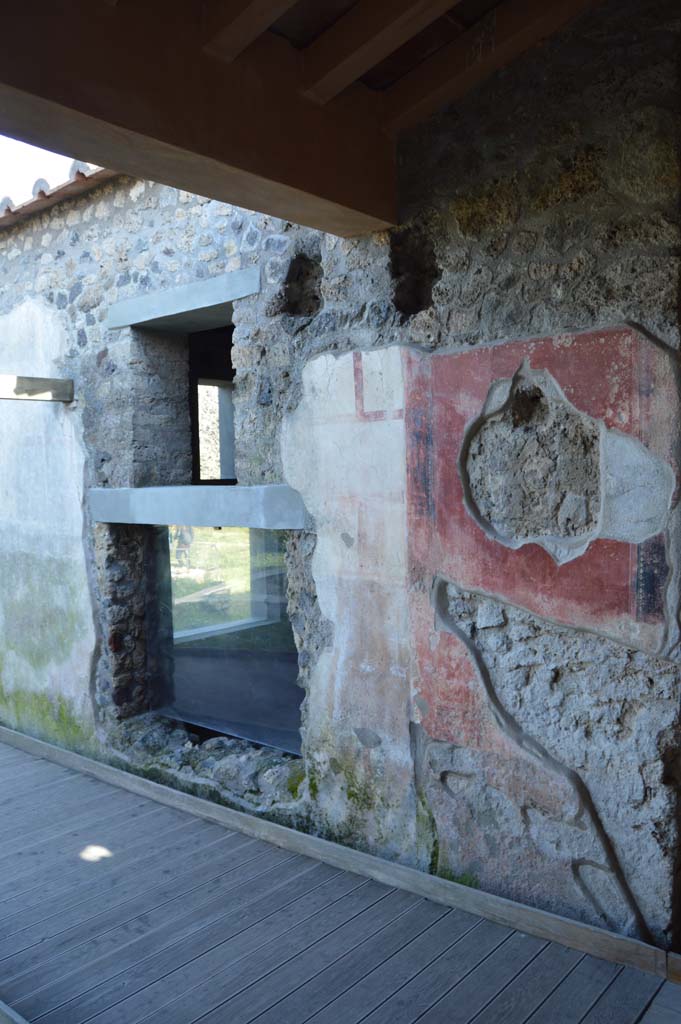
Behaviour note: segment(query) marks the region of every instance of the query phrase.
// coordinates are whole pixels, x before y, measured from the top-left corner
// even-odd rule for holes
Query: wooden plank
[[[670,981],[681,985],[681,955],[670,951],[667,955],[667,975]]]
[[[454,6],[457,0],[360,0],[303,51],[303,93],[319,103],[326,103],[358,79],[366,72]]]
[[[157,855],[151,850],[117,868],[110,875],[85,884],[71,885],[27,909],[21,907],[10,917],[3,919],[2,924],[3,935],[9,936],[49,921],[53,916],[66,917],[69,912],[81,912],[85,915],[94,900],[105,910],[159,884],[159,867]],[[171,848],[166,847],[163,854],[162,881],[168,882],[184,872],[188,863],[205,864],[206,858],[213,856],[213,843],[206,845],[203,830],[189,828],[183,830]]]
[[[28,1022],[20,1015],[0,999],[0,1024],[28,1024]]]
[[[676,984],[669,982],[665,982],[657,994],[654,1001],[653,1006],[657,1007],[661,1007],[672,1010],[681,1016],[681,987]]]
[[[601,958],[646,970],[665,978],[667,973],[667,957],[664,951],[643,942],[511,901],[501,897],[442,879],[246,814],[144,779],[114,767],[50,745],[0,726],[0,740],[112,784],[210,821],[216,821],[229,827],[296,852],[322,860],[343,870],[353,871],[391,886],[401,887],[424,897],[510,927],[574,948]]]
[[[295,955],[308,949],[359,914],[388,895],[385,887],[355,877],[353,890],[285,933],[283,937],[265,939],[265,943],[250,952],[247,958],[241,957],[224,969],[203,980],[188,991],[174,989],[175,999],[150,1015],[148,1024],[180,1024],[187,1024],[205,1014],[207,1023],[216,1008],[263,978]],[[230,1019],[219,1012],[219,1020]]]
[[[625,968],[617,977],[613,983],[597,1001],[591,1010],[583,1019],[583,1024],[636,1024],[662,984],[659,979],[631,968]]]
[[[36,377],[16,376],[4,374],[0,374],[0,399],[46,401],[68,403],[72,402],[74,398],[74,385],[73,380]]]
[[[208,8],[207,41],[204,47],[206,52],[229,64],[238,56],[295,4],[299,0],[221,0]]]
[[[546,944],[539,939],[514,932],[496,948],[494,952],[470,972],[422,1015],[418,1024],[466,1024],[492,1000],[529,963],[535,958]]]
[[[4,745],[0,745],[0,766],[10,763],[25,763],[33,759],[23,752],[15,748],[7,746],[3,744]]]
[[[116,826],[101,831],[102,846],[107,849],[107,841],[116,847],[111,856],[105,855],[94,862],[72,856],[67,864],[54,863],[48,873],[40,866],[24,868],[11,877],[3,878],[0,884],[0,914],[4,914],[7,903],[25,895],[29,897],[38,888],[42,894],[46,886],[45,879],[51,875],[54,883],[61,888],[65,882],[85,881],[89,883],[109,874],[116,867],[134,858],[140,850],[154,851],[159,857],[163,854],[165,844],[173,842],[175,831],[196,827],[195,823],[166,809],[156,808],[137,818],[137,833],[130,842],[124,843],[120,838],[121,828]],[[220,826],[212,826],[212,835]]]
[[[440,108],[464,95],[495,71],[509,63],[521,53],[556,31],[573,18],[594,5],[599,0],[554,0],[550,3],[540,0],[504,0],[471,29],[456,38],[391,86],[385,93],[385,125],[391,132],[397,132],[429,116]]]
[[[640,1024],[679,1024],[681,1017],[677,1012],[661,1006],[657,1006],[654,1002],[650,1008],[640,1019]]]
[[[10,935],[3,925],[3,938],[0,942],[0,959],[13,955],[36,944],[46,943],[55,936],[63,937],[69,931],[88,927],[92,924],[101,925],[105,920],[110,924],[122,919],[109,916],[128,913],[133,916],[193,888],[197,874],[208,883],[219,875],[221,862],[226,855],[243,852],[258,856],[267,846],[237,833],[226,833],[224,838],[211,843],[192,854],[188,870],[182,870],[183,865],[165,865],[164,880],[159,885],[157,868],[153,873],[133,872],[130,878],[118,884],[113,888],[55,912],[54,906],[50,907],[46,916],[24,928],[19,925]]]
[[[33,929],[28,937],[16,936],[0,942],[0,959],[11,956],[11,963],[4,965],[5,979],[9,981],[87,943],[89,956],[93,958],[104,948],[116,948],[121,933],[127,941],[134,930],[140,934],[158,927],[209,901],[221,899],[244,881],[255,879],[290,856],[281,851],[253,841],[233,847],[236,836],[232,835],[225,842],[211,843],[212,859],[210,870],[194,868],[168,885],[154,887],[144,892],[138,899],[126,901],[107,911],[96,913],[85,919],[78,915],[78,920],[68,926],[65,921],[55,923],[54,930],[46,936],[44,929]],[[40,979],[45,980],[42,969]]]
[[[533,1011],[538,1008],[541,1004],[569,974],[576,966],[581,958],[579,952],[554,944],[548,944],[516,977],[506,988],[489,1003],[476,1019],[479,1024],[522,1024]]]
[[[269,849],[237,869],[233,878],[223,884],[221,894],[217,886],[216,902],[195,898],[191,890],[146,913],[125,912],[123,921],[101,930],[95,925],[90,929],[81,928],[81,935],[76,932],[66,937],[58,936],[43,956],[42,944],[4,965],[3,992],[15,1002],[37,991],[59,987],[63,980],[70,995],[88,989],[91,978],[88,967],[98,970],[115,962],[119,954],[131,964],[172,943],[174,934],[183,934],[189,927],[197,930],[215,917],[224,917],[224,905],[218,901],[233,891],[247,891],[250,897],[267,885],[270,871],[284,869],[289,856],[279,850]],[[296,863],[296,870],[301,871],[301,865]],[[83,970],[85,961],[89,965]]]
[[[15,894],[4,894],[0,907],[0,919],[13,916],[20,911],[24,913],[34,907],[42,905],[46,899],[70,890],[76,899],[80,893],[109,883],[112,876],[116,875],[120,867],[127,872],[130,864],[144,857],[157,857],[164,856],[167,849],[179,841],[195,827],[192,823],[183,822],[172,824],[168,821],[156,835],[152,832],[143,840],[118,854],[113,864],[113,858],[103,860],[96,864],[97,871],[87,871],[85,863],[46,878],[35,876],[22,881],[22,889]]]
[[[237,945],[239,958],[243,958],[250,949],[242,930],[243,918],[248,916],[248,908],[234,920],[228,912],[210,927],[200,928],[200,922],[189,923],[185,934],[159,935],[151,945],[148,936],[140,942],[130,944],[113,955],[86,966],[56,985],[44,988],[23,1000],[12,999],[16,1007],[31,1018],[44,1015],[43,1024],[81,1024],[118,1002],[121,991],[130,992],[130,983],[137,984],[138,975],[135,967],[148,959],[150,955],[172,945],[182,965],[191,961],[190,967],[205,967],[206,960],[200,965],[197,956],[203,949],[207,954],[216,948],[217,969],[224,965],[224,942],[227,935],[235,936],[231,946]],[[325,906],[331,898],[332,909],[349,899],[353,908],[352,895],[344,896],[342,891],[366,889],[363,899],[373,902],[378,896],[367,888],[371,883],[338,873],[329,879],[332,870],[319,865],[304,874],[306,883],[326,876],[326,885],[313,890],[311,898],[304,902],[306,906],[313,904]],[[169,975],[165,980],[169,999],[178,991],[172,987],[172,979]],[[256,943],[263,943],[262,928],[256,927]],[[262,905],[257,912],[264,917]],[[253,950],[247,962],[252,963]],[[268,926],[271,918],[266,918]]]
[[[12,833],[0,837],[0,848],[4,848],[5,840],[26,839],[57,823],[69,825],[82,809],[91,809],[95,801],[101,803],[109,796],[106,787],[91,778],[74,774],[63,781],[58,787],[54,787],[29,804],[26,800],[12,809]],[[132,794],[122,789],[130,799]]]
[[[92,991],[89,1001],[95,1009],[99,1024],[131,1024],[142,1019],[170,1000],[184,987],[190,987],[194,975],[201,981],[213,963],[213,973],[236,959],[242,958],[263,942],[263,933],[277,935],[294,921],[305,916],[311,906],[327,905],[348,888],[348,877],[321,864],[301,868],[300,858],[297,864],[292,860],[269,881],[270,888],[258,898],[251,900],[246,892],[231,897],[228,928],[223,922],[179,942],[137,964],[123,975],[118,975]]]
[[[468,930],[470,919],[460,919],[457,914],[453,920],[447,915],[412,941],[355,985],[310,1018],[316,1024],[325,1024],[341,1020],[346,1024],[356,1024],[439,957],[462,933]]]
[[[2,787],[2,795],[0,799],[0,806],[8,806],[17,799],[18,795],[30,790],[38,791],[42,783],[56,781],[62,779],[73,773],[69,770],[43,760],[39,760],[32,764],[24,766],[19,771],[15,765],[5,771],[0,779],[0,783]]]
[[[527,1024],[578,1024],[611,983],[622,968],[606,961],[585,956],[576,967],[541,1006],[529,1018]]]
[[[246,1024],[269,1008],[277,1008],[280,1000],[316,976],[338,958],[353,950],[378,931],[394,917],[394,906],[403,907],[404,893],[395,892],[366,910],[311,947],[288,960],[284,964],[215,1009],[207,1016],[206,1021],[224,1020],[226,1015],[231,1024]],[[450,919],[456,913],[423,900],[412,913],[417,919],[417,936],[422,938],[426,931],[433,941],[437,941],[433,928],[444,918]],[[309,1008],[303,1012],[303,1020],[311,1014]],[[467,922],[458,922],[460,928],[467,928]],[[342,1015],[335,1020],[343,1020]]]
[[[54,824],[49,824],[45,827],[38,826],[34,832],[17,836],[13,834],[14,822],[12,818],[12,830],[7,829],[8,835],[0,844],[0,874],[3,862],[48,843],[57,842],[90,827],[96,827],[99,822],[104,821],[118,813],[120,809],[131,810],[145,806],[154,806],[152,802],[141,799],[137,799],[122,791],[111,793],[104,808],[100,797],[96,797],[91,803],[83,806],[82,813],[65,816]]]
[[[229,64],[204,53],[205,33],[199,4],[165,4],[160,18],[156,4],[123,4],[113,10],[89,0],[72,0],[66,9],[48,5],[41,9],[41,32],[35,32],[35,11],[17,3],[7,10],[0,39],[0,133],[143,179],[152,180],[337,234],[348,235],[383,229],[397,221],[395,145],[380,128],[379,103],[371,90],[359,85],[347,90],[337,102],[323,109],[300,93],[302,57],[286,40],[266,31],[238,59]],[[31,38],[31,59],[13,41]],[[159,81],[159,68],[173,69]]]
[[[38,764],[49,763],[43,758],[38,758],[32,757],[22,751],[3,746],[0,759],[0,771],[2,778],[11,777],[12,771],[17,771],[21,773],[22,768]]]
[[[45,783],[62,781],[68,778],[78,777],[76,773],[69,769],[37,759],[34,764],[24,765],[18,770],[16,765],[9,768],[1,781],[1,787],[0,806],[9,807],[14,804],[25,809],[26,805],[16,799],[23,793],[30,790],[39,795],[40,787]]]
[[[73,830],[60,840],[52,837],[24,846],[19,852],[15,850],[0,857],[0,876],[3,886],[28,870],[33,874],[38,873],[79,857],[86,847],[95,845],[104,847],[115,846],[116,839],[124,840],[125,830],[137,825],[154,811],[153,802],[140,800],[136,807],[118,804],[111,808],[101,808],[99,818],[94,822],[78,830]]]
[[[424,908],[430,908],[431,904],[410,894],[411,900],[417,900],[377,934],[358,945],[259,1016],[258,1024],[297,1024],[325,1006],[363,978],[404,946],[424,930],[423,918]],[[466,926],[463,932],[467,942],[478,923],[478,919],[462,914]],[[401,890],[396,890],[396,894],[407,895]]]
[[[426,969],[401,988],[366,1017],[366,1024],[411,1024],[416,1020],[473,970],[503,942],[512,934],[508,929],[490,922],[483,921],[451,946]]]

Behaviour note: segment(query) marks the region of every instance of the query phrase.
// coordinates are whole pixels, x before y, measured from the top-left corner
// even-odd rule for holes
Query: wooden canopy
[[[491,73],[563,25],[596,0],[334,0],[71,0],[18,4],[4,13],[0,45],[0,133],[130,174],[162,182],[342,235],[360,234],[396,223],[395,137],[399,132],[464,94]]]

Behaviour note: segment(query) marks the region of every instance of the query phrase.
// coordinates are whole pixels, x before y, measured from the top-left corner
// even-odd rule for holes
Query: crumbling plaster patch
[[[470,425],[463,443],[459,463],[467,509],[486,535],[514,550],[530,542],[542,546],[560,565],[580,556],[597,537],[604,537],[638,544],[668,530],[676,480],[673,467],[648,451],[636,438],[611,429],[575,408],[566,398],[557,382],[547,370],[533,370],[526,359],[511,380],[493,381],[479,417]]]
[[[465,685],[485,701],[477,740],[448,743],[431,737],[424,756],[426,779],[441,842],[441,856],[477,875],[483,887],[499,892],[498,876],[506,871],[503,889],[526,901],[531,892],[543,891],[545,906],[614,928],[645,935],[644,920],[660,941],[668,937],[674,859],[674,790],[663,782],[659,759],[666,731],[676,720],[675,694],[679,671],[659,662],[651,676],[643,655],[545,623],[520,609],[499,606],[494,625],[486,625],[490,600],[483,595],[462,591],[442,580],[435,585],[436,629],[445,631],[438,642],[452,647],[446,663],[459,666],[449,681],[441,680],[443,698],[448,687]],[[500,828],[490,827],[502,817],[507,824]],[[452,658],[458,646],[464,659]]]

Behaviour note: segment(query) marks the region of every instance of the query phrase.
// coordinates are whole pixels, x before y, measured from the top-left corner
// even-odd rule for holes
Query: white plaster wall
[[[59,740],[66,732],[72,742],[79,740],[75,733],[89,734],[94,726],[88,685],[95,637],[83,539],[84,453],[79,404],[0,400],[0,718],[8,724]],[[69,342],[58,313],[36,300],[25,301],[0,319],[0,374],[54,377],[65,376],[61,364]]]
[[[406,466],[401,349],[396,348],[338,356],[324,355],[309,362],[303,372],[304,397],[295,411],[283,421],[282,452],[286,481],[300,492],[315,522],[317,541],[312,568],[322,614],[333,623],[333,646],[322,653],[310,677],[304,733],[306,756],[318,783],[318,803],[331,830],[337,829],[339,838],[362,843],[413,863],[417,859],[416,800],[408,723],[410,646],[407,597]]]

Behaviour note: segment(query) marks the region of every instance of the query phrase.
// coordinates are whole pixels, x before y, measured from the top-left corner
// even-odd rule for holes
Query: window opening
[[[189,396],[192,436],[192,483],[236,484],[234,452],[233,368],[231,359],[233,326],[189,334]]]
[[[164,713],[173,718],[294,753],[300,753],[300,707],[302,696],[298,683],[298,657],[286,606],[285,533],[280,531],[239,528],[202,528],[178,525],[169,528],[173,631],[172,644],[172,680]]]

